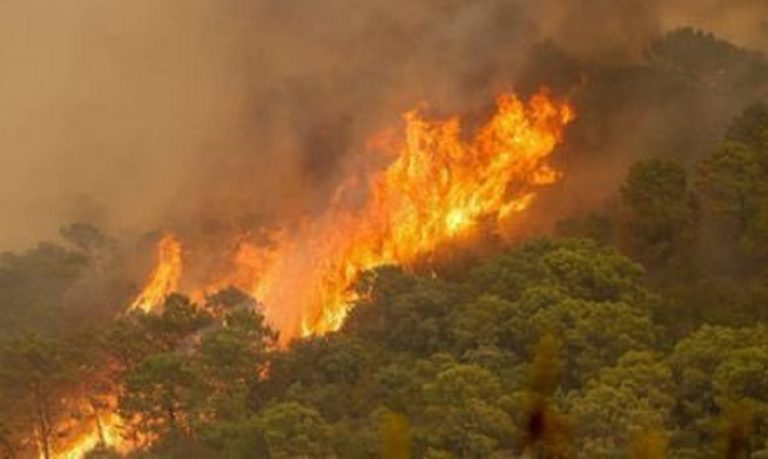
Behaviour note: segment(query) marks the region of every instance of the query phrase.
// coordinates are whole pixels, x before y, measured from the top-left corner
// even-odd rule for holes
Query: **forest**
[[[768,458],[768,60],[760,53],[739,47],[704,31],[684,27],[661,35],[647,47],[641,63],[608,64],[574,56],[550,42],[533,48],[519,80],[520,91],[532,93],[542,85],[571,99],[577,115],[557,153],[560,167],[575,178],[547,190],[531,212],[551,219],[547,231],[531,230],[511,242],[489,236],[473,246],[445,248],[444,254],[412,267],[382,266],[361,274],[355,283],[356,301],[339,330],[283,343],[265,318],[260,299],[231,286],[196,300],[177,292],[167,297],[159,313],[121,312],[138,287],[121,272],[122,256],[133,249],[118,238],[84,222],[63,226],[60,239],[2,254],[0,273],[0,457],[50,459],[84,423],[96,423],[96,439],[84,456],[91,458],[633,458]],[[605,180],[607,198],[565,211],[559,207],[582,181],[598,180],[590,172],[606,163],[622,164],[618,181]],[[123,420],[119,429],[109,423],[114,416]]]

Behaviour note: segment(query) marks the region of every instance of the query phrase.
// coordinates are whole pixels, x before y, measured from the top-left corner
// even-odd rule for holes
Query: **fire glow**
[[[548,162],[574,112],[568,104],[556,102],[543,92],[524,102],[512,94],[499,96],[495,114],[470,137],[466,137],[458,117],[440,121],[427,120],[419,111],[408,112],[403,117],[405,125],[401,136],[386,136],[372,141],[371,155],[383,154],[389,161],[385,167],[374,172],[351,174],[338,188],[326,212],[318,217],[269,234],[268,243],[242,238],[230,262],[232,268],[191,293],[201,295],[232,285],[249,293],[263,305],[268,322],[279,331],[283,344],[294,338],[337,330],[343,323],[356,298],[352,288],[360,273],[380,266],[394,264],[407,267],[435,252],[441,245],[476,232],[481,221],[495,221],[500,231],[514,223],[515,216],[531,207],[539,188],[557,181],[561,175]],[[182,274],[182,244],[174,235],[168,234],[158,242],[157,263],[142,291],[128,309],[151,313],[161,306],[167,296],[178,289]],[[125,449],[118,433],[120,421],[115,413],[103,421],[102,434],[95,430],[84,435],[66,450],[52,455],[58,458],[78,458],[99,444]]]
[[[93,422],[88,422],[88,428],[69,445],[60,447],[50,456],[57,459],[80,459],[101,445],[113,448],[118,452],[128,452],[130,449],[129,443],[123,440],[121,436],[121,419],[115,412],[103,414],[94,414]],[[39,456],[40,459],[45,459],[46,455],[42,452]]]
[[[574,118],[570,105],[556,102],[543,92],[524,102],[510,93],[498,96],[496,113],[470,137],[463,133],[459,117],[435,121],[426,119],[418,110],[404,114],[404,129],[400,138],[377,138],[368,154],[391,158],[387,166],[374,172],[352,174],[339,186],[327,211],[319,217],[273,234],[269,243],[241,241],[232,261],[233,269],[200,290],[210,292],[225,286],[234,286],[250,293],[264,305],[267,319],[281,334],[284,343],[295,337],[319,334],[339,329],[356,297],[350,289],[361,272],[383,265],[395,264],[407,267],[434,252],[443,244],[472,233],[481,221],[493,220],[502,228],[514,222],[514,216],[530,207],[540,187],[555,182],[560,176],[547,161],[562,137],[565,126]],[[155,268],[155,275],[133,306],[147,311],[158,305],[177,283],[180,273],[180,248],[168,248],[171,235],[160,242],[160,265]],[[354,203],[360,195],[365,196],[363,203]],[[176,277],[162,277],[163,273]]]
[[[168,294],[177,290],[178,288],[182,270],[182,250],[180,242],[173,235],[167,234],[159,241],[157,249],[157,263],[154,269],[141,293],[131,305],[129,310],[140,310],[145,312],[149,312],[157,305],[162,303]]]

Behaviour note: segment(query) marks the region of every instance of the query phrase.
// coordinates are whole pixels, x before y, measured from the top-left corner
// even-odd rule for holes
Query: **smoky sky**
[[[767,5],[760,0],[550,0],[538,2],[503,0],[292,0],[139,0],[120,2],[97,0],[5,0],[0,3],[0,249],[19,247],[53,236],[60,225],[73,221],[91,222],[111,232],[134,232],[302,212],[322,206],[344,166],[345,159],[361,149],[370,133],[398,123],[400,113],[426,100],[441,114],[471,110],[490,102],[495,92],[512,88],[527,49],[543,40],[552,40],[570,52],[595,59],[633,60],[658,33],[684,24],[702,27],[744,46],[765,49]]]

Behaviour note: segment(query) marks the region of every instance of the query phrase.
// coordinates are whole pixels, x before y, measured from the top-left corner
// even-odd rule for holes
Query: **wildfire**
[[[177,290],[182,271],[182,251],[181,244],[174,235],[168,234],[159,241],[157,249],[157,264],[150,276],[146,285],[140,294],[128,309],[149,312],[163,303],[167,295]]]
[[[111,447],[120,452],[126,452],[130,449],[128,444],[121,438],[121,419],[116,413],[107,413],[102,415],[94,421],[92,425],[72,442],[69,446],[64,446],[52,453],[51,457],[58,459],[80,459],[86,456],[90,452],[100,446]],[[40,459],[44,459],[45,455],[41,452]]]
[[[401,137],[381,136],[371,140],[371,155],[383,154],[390,162],[382,169],[350,175],[337,190],[327,212],[319,217],[264,235],[257,242],[246,238],[240,241],[232,260],[233,270],[220,275],[199,290],[206,292],[233,285],[249,292],[263,304],[268,321],[280,331],[283,342],[302,335],[318,334],[339,329],[356,298],[351,288],[361,272],[383,265],[396,264],[407,267],[435,252],[442,244],[470,235],[479,228],[480,222],[496,221],[498,228],[506,228],[516,215],[531,206],[540,187],[557,181],[561,175],[547,163],[574,114],[569,105],[552,100],[546,93],[541,93],[524,102],[512,94],[499,96],[495,114],[471,136],[466,137],[458,117],[435,121],[426,119],[419,111],[408,112],[403,117],[405,125]],[[158,243],[156,265],[141,293],[128,309],[153,313],[178,288],[182,270],[182,247],[174,235],[166,235]],[[99,444],[114,446],[127,445],[119,436],[121,419],[114,412],[105,416],[68,448],[55,454],[56,459],[80,458]]]
[[[156,265],[149,277],[147,283],[133,303],[129,306],[128,310],[139,310],[149,313],[161,306],[168,295],[177,290],[182,270],[182,251],[181,244],[174,235],[166,234],[157,244],[157,260]],[[99,446],[111,447],[121,451],[128,451],[131,445],[121,437],[122,420],[115,411],[116,395],[110,399],[112,407],[104,413],[93,413],[93,420],[86,423],[86,428],[73,440],[66,445],[60,446],[53,452],[51,457],[58,459],[80,459]],[[45,458],[45,453],[40,453],[40,459]]]
[[[403,134],[398,138],[379,136],[372,140],[369,155],[382,155],[391,161],[385,168],[350,175],[337,190],[327,212],[319,217],[268,235],[269,243],[241,241],[232,261],[234,269],[201,288],[204,293],[230,284],[246,290],[264,304],[267,318],[281,333],[283,342],[297,336],[322,333],[340,328],[355,298],[351,288],[361,272],[387,264],[408,266],[432,253],[441,245],[475,232],[480,221],[495,221],[501,229],[532,204],[540,187],[555,182],[561,176],[547,161],[562,137],[565,126],[573,119],[573,111],[568,104],[556,102],[543,92],[525,102],[513,95],[505,94],[498,97],[496,113],[470,137],[462,132],[461,119],[428,120],[418,110],[405,113]],[[149,311],[161,304],[166,296],[177,288],[181,270],[181,245],[174,236],[165,236],[158,245],[158,264],[143,292],[130,308]]]
[[[385,264],[410,265],[433,252],[442,244],[474,232],[481,220],[493,219],[503,226],[531,205],[539,187],[556,181],[560,175],[546,162],[562,137],[564,128],[574,117],[569,105],[556,102],[541,92],[525,103],[512,94],[498,97],[496,114],[468,140],[464,140],[460,119],[456,117],[440,121],[426,120],[418,110],[404,114],[405,129],[402,138],[389,142],[378,139],[375,145],[384,146],[384,155],[394,158],[386,168],[377,172],[351,176],[337,191],[333,204],[325,215],[302,225],[289,234],[282,234],[264,249],[243,243],[236,259],[237,272],[230,277],[233,284],[246,289],[265,304],[267,319],[280,330],[284,341],[296,336],[322,333],[340,328],[355,298],[350,289],[361,272]],[[362,205],[349,204],[362,194],[366,197]]]
[[[166,297],[171,293],[177,290],[182,271],[182,247],[178,239],[173,234],[167,234],[161,238],[157,245],[157,260],[154,268],[141,292],[127,310],[140,310],[147,313],[152,312],[162,305]],[[99,446],[114,448],[118,451],[130,451],[130,443],[125,441],[121,436],[122,419],[116,412],[116,394],[110,400],[111,407],[103,413],[93,413],[93,419],[85,423],[85,428],[71,441],[64,445],[60,445],[51,453],[51,457],[57,459],[80,459]],[[42,451],[39,458],[44,459],[46,454]],[[61,425],[59,429],[65,429],[66,425]]]

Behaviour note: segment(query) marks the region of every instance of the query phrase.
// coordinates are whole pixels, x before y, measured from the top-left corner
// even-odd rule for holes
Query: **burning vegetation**
[[[573,109],[565,103],[556,102],[543,92],[524,102],[512,94],[499,95],[496,113],[472,135],[462,132],[460,117],[438,122],[426,119],[417,111],[407,112],[402,136],[372,143],[370,155],[381,155],[390,162],[383,170],[348,177],[337,190],[329,210],[324,214],[293,229],[279,231],[264,248],[244,240],[234,258],[235,273],[216,275],[218,286],[237,286],[264,304],[267,320],[279,331],[285,343],[293,337],[325,333],[339,329],[356,297],[352,287],[361,273],[385,265],[407,266],[434,253],[441,245],[477,231],[482,222],[493,221],[497,231],[509,231],[516,216],[531,205],[539,188],[554,183],[559,176],[550,163],[550,157],[562,137],[564,128],[573,119]],[[161,304],[166,296],[177,290],[181,267],[179,242],[167,235],[158,244],[158,264],[143,291],[131,308],[148,311]]]
[[[167,296],[178,290],[182,271],[182,246],[175,236],[169,234],[164,236],[158,243],[157,250],[157,263],[141,293],[131,305],[129,310],[139,310],[146,313],[163,304]]]
[[[20,98],[0,86],[0,99],[19,106],[19,119],[0,131],[0,145],[20,158],[35,150],[99,152],[72,159],[74,185],[35,165],[39,187],[20,197],[12,178],[0,182],[29,210],[53,182],[56,194],[86,193],[74,201],[76,223],[62,228],[60,241],[0,255],[0,459],[427,458],[759,458],[768,455],[768,61],[763,54],[768,10],[761,0],[656,2],[641,0],[565,2],[468,1],[374,2],[359,6],[331,0],[310,14],[302,3],[263,0],[236,2],[162,0],[132,7],[83,4],[83,16],[62,6],[55,16],[77,43],[104,43],[85,56],[59,51],[84,65],[63,65],[76,85],[61,98],[55,89]],[[46,86],[47,71],[22,79],[16,68],[51,57],[17,54],[0,83]],[[32,133],[24,123],[41,112],[60,120]],[[32,14],[40,7],[31,1],[4,10]],[[30,218],[34,235],[53,216]],[[0,236],[20,232],[11,214]],[[16,27],[0,13],[1,36]],[[98,165],[102,158],[115,158],[113,173]],[[709,26],[726,38],[686,26]],[[94,18],[119,18],[120,28]]]
[[[279,332],[285,345],[294,337],[323,334],[340,328],[354,303],[360,300],[353,287],[361,273],[386,265],[408,266],[432,253],[442,244],[471,234],[481,223],[491,218],[498,231],[509,231],[515,217],[531,205],[539,188],[553,183],[559,176],[548,160],[562,137],[564,128],[573,118],[573,109],[565,103],[554,102],[545,91],[524,102],[509,93],[498,97],[496,110],[491,119],[466,140],[458,116],[442,121],[428,121],[417,111],[406,113],[403,136],[377,143],[370,154],[384,155],[390,162],[383,170],[347,178],[338,190],[328,213],[314,221],[302,224],[294,234],[283,233],[264,248],[243,241],[234,259],[235,273],[216,276],[220,285],[239,287],[263,303],[266,320]],[[183,266],[181,241],[169,233],[157,242],[156,264],[140,294],[128,310],[154,314],[164,306],[167,298],[179,289]],[[88,424],[92,427],[68,445],[40,457],[76,458],[99,445],[126,449],[128,444],[115,433],[122,422],[111,402],[104,413],[92,412]],[[350,195],[362,193],[365,201],[353,208]]]

